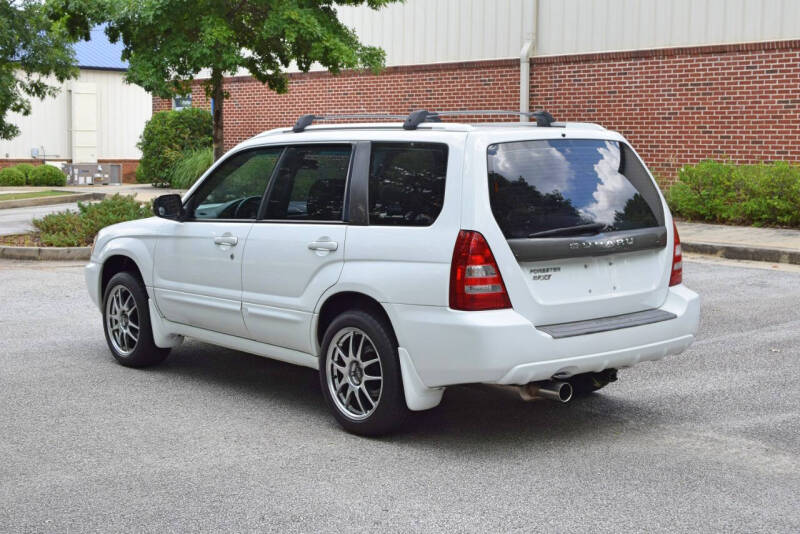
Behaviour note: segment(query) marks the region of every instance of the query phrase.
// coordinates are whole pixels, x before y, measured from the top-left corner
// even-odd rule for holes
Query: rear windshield
[[[655,201],[657,194],[643,165],[627,145],[615,141],[557,139],[502,143],[488,146],[489,191],[492,211],[506,238],[526,238],[542,232],[585,225],[592,228],[592,232],[626,230],[659,226]]]

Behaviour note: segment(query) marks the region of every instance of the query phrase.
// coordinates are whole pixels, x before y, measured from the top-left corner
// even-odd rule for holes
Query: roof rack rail
[[[542,110],[527,112],[500,110],[476,110],[438,111],[416,110],[407,115],[387,114],[357,114],[319,115],[307,114],[299,117],[292,129],[296,134],[302,132],[315,121],[351,119],[383,119],[404,120],[403,128],[407,130],[414,130],[421,124],[427,122],[441,122],[441,117],[487,115],[507,115],[525,116],[535,119],[537,126],[548,127],[556,121],[549,112]]]

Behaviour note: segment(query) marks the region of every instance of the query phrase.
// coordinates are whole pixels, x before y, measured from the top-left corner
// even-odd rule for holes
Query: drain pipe
[[[530,90],[530,59],[533,48],[533,40],[529,40],[524,43],[520,53],[520,101],[519,105],[521,114],[520,117],[520,122],[529,122],[529,116],[525,114],[529,112]]]
[[[532,5],[532,31],[527,34],[526,39],[520,52],[520,85],[519,92],[520,96],[519,109],[522,114],[520,117],[520,122],[529,122],[529,118],[525,113],[530,112],[530,60],[535,48],[536,30],[538,24],[539,6],[539,0],[533,0]]]

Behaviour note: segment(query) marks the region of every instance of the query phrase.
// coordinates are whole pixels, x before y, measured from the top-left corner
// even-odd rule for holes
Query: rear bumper
[[[462,312],[442,307],[402,305],[388,305],[401,346],[406,349],[421,380],[428,388],[466,383],[524,384],[532,381],[549,379],[555,375],[569,376],[586,372],[596,372],[608,368],[625,368],[643,361],[655,360],[684,351],[693,341],[699,325],[700,310],[699,295],[680,284],[671,288],[661,310],[675,314],[675,319],[645,325],[560,339],[556,339],[536,328],[525,318],[512,309],[482,312]]]

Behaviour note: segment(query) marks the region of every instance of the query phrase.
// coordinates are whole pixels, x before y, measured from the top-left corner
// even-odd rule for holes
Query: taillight
[[[669,285],[672,286],[678,285],[682,283],[682,249],[677,227],[673,221],[674,235],[674,243],[673,258]]]
[[[510,308],[511,304],[497,264],[485,239],[479,232],[462,230],[459,234],[455,245],[451,267],[450,290],[450,307],[459,310],[471,311]]]

